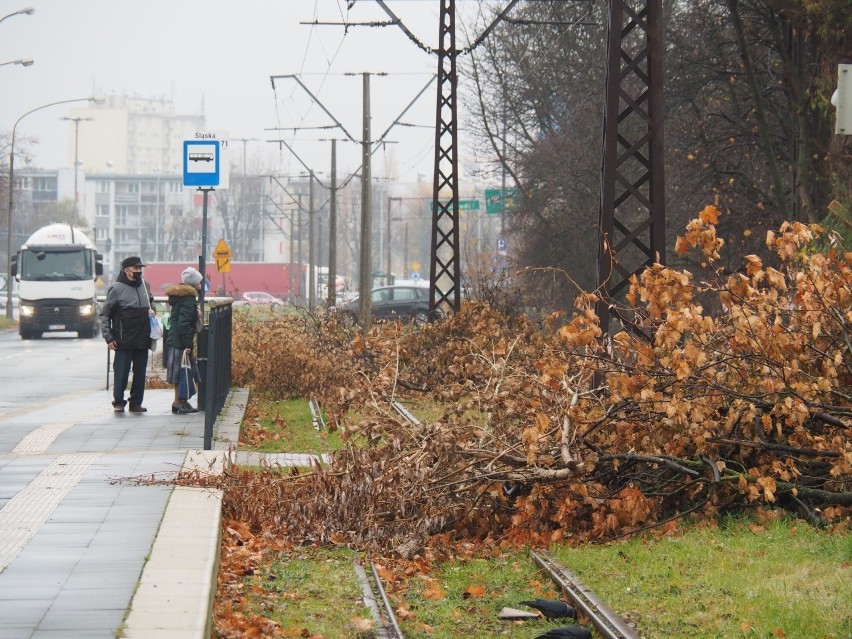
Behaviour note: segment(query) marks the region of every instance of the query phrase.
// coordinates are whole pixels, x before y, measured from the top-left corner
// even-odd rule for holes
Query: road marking
[[[8,566],[40,529],[61,501],[81,480],[101,454],[89,454],[64,456],[56,460],[46,468],[23,490],[10,499],[0,511],[0,573]]]

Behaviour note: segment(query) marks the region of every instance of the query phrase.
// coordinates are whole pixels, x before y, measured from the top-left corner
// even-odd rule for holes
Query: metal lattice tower
[[[433,199],[435,210],[433,215],[430,274],[430,299],[433,307],[449,306],[456,312],[460,307],[460,257],[458,249],[459,227],[458,209],[457,108],[457,76],[456,61],[458,53],[455,44],[455,0],[440,0],[441,6],[440,11],[435,148],[435,165]]]
[[[661,0],[610,0],[610,16],[607,61],[606,112],[605,116],[597,281],[598,292],[601,297],[596,309],[602,329],[608,331],[611,320],[616,318],[630,326],[631,320],[617,304],[629,288],[629,278],[654,263],[665,264],[665,206],[663,136],[663,26]]]

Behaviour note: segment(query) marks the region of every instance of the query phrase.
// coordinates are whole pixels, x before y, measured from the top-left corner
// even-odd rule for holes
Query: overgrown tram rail
[[[638,639],[638,633],[586,586],[566,567],[558,563],[549,553],[531,551],[531,558],[546,574],[596,630],[602,639]],[[394,614],[392,605],[382,584],[379,572],[374,563],[362,559],[362,563],[356,563],[354,568],[361,586],[365,604],[370,610],[376,624],[376,638],[381,639],[403,639],[403,633]],[[389,400],[390,407],[412,425],[420,425],[419,420],[399,401]],[[308,401],[315,420],[315,427],[322,423],[319,405],[314,398]]]
[[[559,589],[571,600],[571,604],[587,619],[602,639],[639,639],[639,634],[608,606],[592,591],[578,580],[568,568],[559,564],[549,553],[532,551],[531,558],[550,578]],[[375,563],[363,560],[353,566],[362,589],[362,594],[366,607],[370,610],[376,625],[375,636],[379,639],[405,639],[394,612],[392,605],[383,586],[380,575]]]

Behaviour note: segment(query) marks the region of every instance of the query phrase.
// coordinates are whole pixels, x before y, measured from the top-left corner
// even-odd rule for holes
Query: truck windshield
[[[77,248],[62,250],[53,247],[49,248],[31,247],[21,253],[22,263],[20,269],[20,276],[22,280],[82,280],[93,279],[92,251]]]

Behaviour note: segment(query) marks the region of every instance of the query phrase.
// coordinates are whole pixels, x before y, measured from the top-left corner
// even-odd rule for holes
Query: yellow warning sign
[[[233,255],[230,249],[223,239],[220,239],[212,255],[218,260],[220,258],[229,258]]]
[[[215,259],[216,263],[216,268],[218,273],[227,273],[231,272],[231,261],[229,257],[218,257],[218,255]]]

